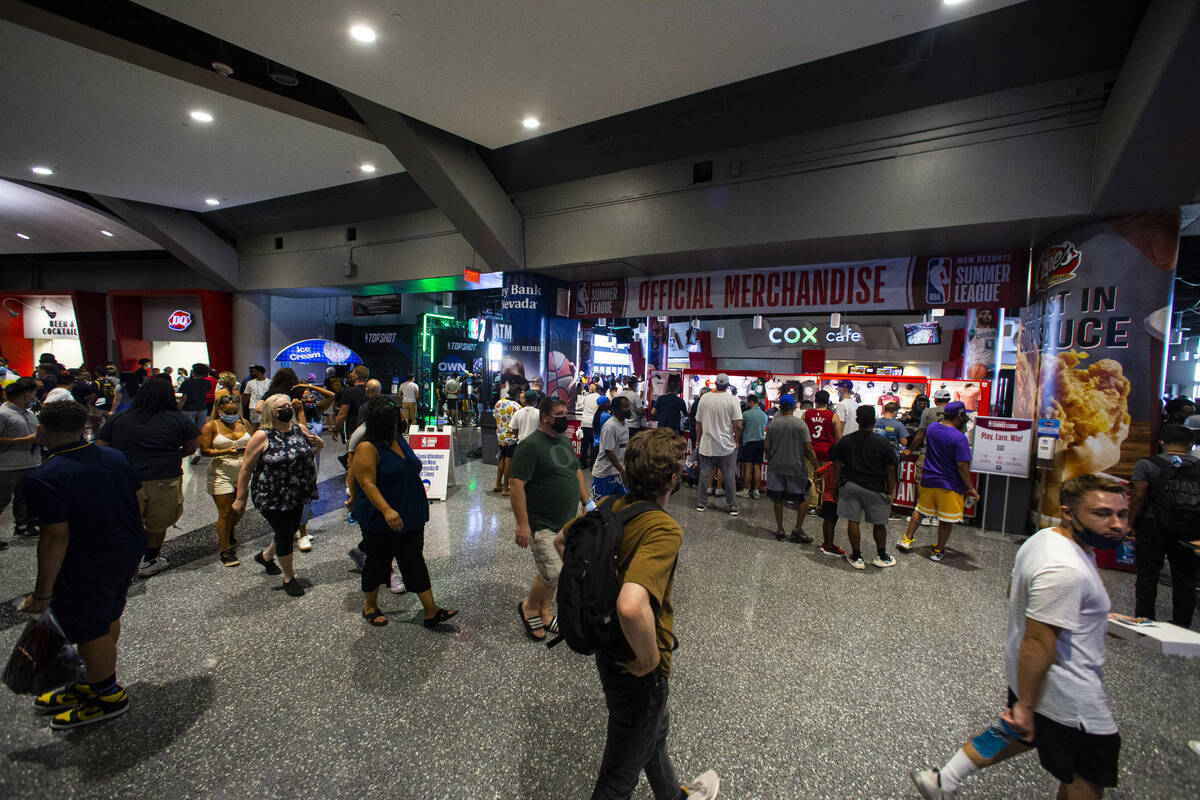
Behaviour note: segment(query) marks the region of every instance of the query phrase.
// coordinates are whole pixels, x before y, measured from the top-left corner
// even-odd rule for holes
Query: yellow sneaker
[[[113,692],[101,695],[93,695],[76,707],[55,716],[50,725],[51,729],[58,730],[71,729],[113,718],[127,712],[129,705],[128,695],[123,687],[118,686]]]
[[[35,709],[42,712],[57,712],[77,707],[80,703],[92,698],[93,694],[87,682],[78,682],[56,691],[45,693],[35,698],[34,705]]]
[[[897,549],[903,552],[910,552],[912,549],[915,543],[914,539],[905,536],[900,540],[896,544]]]

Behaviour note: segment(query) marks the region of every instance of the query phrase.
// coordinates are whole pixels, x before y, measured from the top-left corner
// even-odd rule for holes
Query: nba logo
[[[940,306],[946,304],[948,300],[953,259],[944,257],[929,259],[927,274],[926,302],[932,306]]]
[[[576,293],[576,315],[580,317],[586,317],[589,292],[587,283],[582,283],[578,285]]]

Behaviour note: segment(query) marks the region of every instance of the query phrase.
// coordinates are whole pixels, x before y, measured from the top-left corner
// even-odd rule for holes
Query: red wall
[[[233,362],[232,321],[232,292],[201,291],[199,294],[209,357],[209,365],[218,370],[229,370],[239,375],[244,373],[246,365],[241,365],[240,371]]]
[[[72,292],[72,299],[74,306],[83,362],[89,369],[104,364],[107,360],[107,313],[104,294],[92,292]]]
[[[150,342],[142,338],[142,303],[140,295],[130,295],[109,293],[109,301],[117,352],[117,360],[119,368],[126,370],[136,369],[138,360],[142,358],[151,358],[152,350]]]
[[[23,315],[27,310],[17,302],[10,302],[4,308],[16,311],[18,315],[14,318],[4,310],[0,310],[0,354],[4,355],[12,369],[22,376],[31,376],[34,368],[33,344],[31,340],[25,338],[23,328]],[[0,295],[0,303],[10,298],[23,299],[25,295]]]

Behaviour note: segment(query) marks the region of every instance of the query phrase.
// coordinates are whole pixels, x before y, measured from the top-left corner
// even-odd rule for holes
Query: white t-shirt
[[[595,392],[589,392],[583,398],[581,416],[581,427],[591,429],[594,417],[598,408],[599,394]]]
[[[726,391],[712,391],[700,398],[695,416],[702,426],[702,436],[699,447],[699,454],[706,456],[724,456],[734,452],[737,446],[732,423],[742,419],[741,405],[737,397]]]
[[[266,379],[253,379],[245,382],[242,392],[249,396],[249,409],[250,421],[256,424],[261,422],[261,413],[255,410],[259,402],[265,399],[266,394],[270,387],[270,381]]]
[[[843,424],[843,428],[842,435],[845,436],[857,431],[859,427],[856,418],[856,410],[859,404],[850,396],[838,402],[834,408],[835,413]]]
[[[400,389],[402,403],[407,403],[414,404],[418,402],[419,394],[419,388],[417,384],[411,380],[401,384]]]
[[[1092,555],[1072,540],[1061,535],[1052,528],[1044,528],[1026,541],[1017,552],[1011,576],[1006,654],[1006,671],[1009,687],[1016,693],[1018,689],[1018,657],[1027,617],[1061,629],[1057,645],[1057,658],[1047,674],[1037,712],[1064,725],[1084,728],[1087,732],[1101,735],[1116,733],[1117,729],[1102,682],[1108,614],[1111,604]]]
[[[518,443],[536,431],[540,423],[540,412],[536,406],[522,406],[513,416],[509,423],[510,430],[517,432],[517,439]]]
[[[74,401],[75,399],[72,392],[62,387],[55,387],[48,392],[42,403],[46,404],[63,401]]]
[[[444,389],[445,389],[446,399],[457,399],[460,391],[460,386],[458,381],[452,378],[446,382]]]
[[[617,393],[617,397],[627,397],[632,415],[629,422],[636,423],[638,419],[643,413],[641,398],[638,392],[632,389],[625,389]]]

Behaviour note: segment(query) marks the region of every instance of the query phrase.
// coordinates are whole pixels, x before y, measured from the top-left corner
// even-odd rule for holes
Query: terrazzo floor
[[[593,663],[561,646],[551,651],[527,641],[513,608],[533,575],[531,557],[512,543],[512,518],[506,500],[490,493],[495,471],[475,460],[461,467],[449,500],[432,504],[425,546],[437,599],[462,613],[439,632],[424,630],[416,597],[381,594],[392,624],[375,629],[362,620],[359,581],[345,553],[358,539],[339,507],[340,466],[325,457],[313,552],[297,556],[305,597],[290,599],[249,558],[267,539],[267,526],[253,510],[238,527],[243,566],[224,569],[215,557],[214,506],[204,491],[204,466],[186,466],[186,513],[163,550],[173,568],[133,586],[123,623],[119,673],[132,698],[132,710],[118,720],[65,734],[52,732],[24,698],[0,689],[0,797],[337,798],[588,798],[603,746],[605,714]],[[728,518],[718,497],[698,515],[686,490],[670,506],[686,532],[676,580],[678,650],[671,682],[672,753],[681,777],[714,768],[722,775],[722,798],[917,798],[908,770],[940,763],[1002,709],[1005,590],[1018,538],[962,530],[941,565],[926,558],[933,529],[922,529],[922,547],[890,569],[858,571],[809,547],[775,542],[769,501],[741,500],[741,518]],[[1185,744],[1200,735],[1200,661],[1164,656],[1109,637],[1107,683],[1124,741],[1117,798],[1200,798],[1200,760]],[[35,574],[35,543],[20,539],[0,556],[0,654],[7,655],[27,618],[15,610]],[[1053,797],[1056,783],[1028,755],[975,776],[959,794],[963,799]],[[1132,610],[1132,575],[1105,572],[1115,610]],[[4,513],[0,529],[8,539],[12,512]],[[635,797],[652,797],[644,779]],[[893,542],[903,522],[890,523]]]

